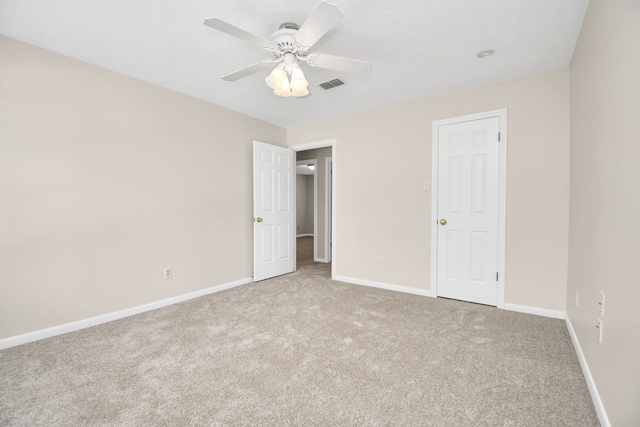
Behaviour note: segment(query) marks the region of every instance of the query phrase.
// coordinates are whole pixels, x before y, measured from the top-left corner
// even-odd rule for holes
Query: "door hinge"
[[[501,134],[502,133],[498,132],[498,142],[502,141],[501,140]]]
[[[496,281],[500,280],[499,279],[499,274],[500,273],[496,272]]]

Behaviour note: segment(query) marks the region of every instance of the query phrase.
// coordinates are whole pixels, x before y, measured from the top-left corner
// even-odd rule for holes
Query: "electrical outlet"
[[[600,317],[604,317],[604,309],[605,299],[605,295],[601,290],[600,292],[600,300],[599,304],[600,310],[599,308],[600,313]]]
[[[430,191],[430,182],[426,181],[423,184],[423,191],[425,192]]]
[[[598,319],[597,322],[596,327],[598,330],[598,342],[601,343],[602,343],[603,335],[603,321],[600,319]]]
[[[378,266],[382,266],[382,259],[381,257],[377,257],[376,261],[376,265]]]
[[[172,268],[170,267],[166,267],[168,268],[164,268],[164,279],[171,279],[172,277]]]

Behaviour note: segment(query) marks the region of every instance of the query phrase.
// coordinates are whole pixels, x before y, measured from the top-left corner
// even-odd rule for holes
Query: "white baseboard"
[[[312,233],[307,233],[303,234],[300,234],[296,235],[296,238],[305,237],[314,237],[314,234]]]
[[[331,279],[358,285],[366,286],[401,292],[422,296],[435,297],[435,295],[429,290],[425,290],[408,287],[392,284],[336,275]],[[537,315],[545,317],[560,319],[565,319],[566,315],[565,312],[540,308],[507,303],[505,303],[504,308],[506,310],[523,313]]]
[[[141,313],[153,310],[188,300],[253,282],[253,278],[246,278],[235,281],[215,286],[205,289],[146,304],[73,322],[8,338],[0,339],[0,350],[35,341],[86,328]]]
[[[343,276],[336,275],[331,279],[338,281],[359,285],[389,290],[411,294],[423,296],[433,297],[434,296],[431,291],[397,285],[355,278]]]
[[[568,315],[565,316],[565,322],[573,344],[575,350],[584,375],[600,422],[602,427],[609,427],[611,426],[603,404],[594,381],[578,340]]]
[[[531,314],[546,317],[560,319],[565,319],[566,313],[562,311],[550,310],[536,307],[526,306],[508,303],[504,303],[504,309],[510,311],[518,312],[527,314]]]

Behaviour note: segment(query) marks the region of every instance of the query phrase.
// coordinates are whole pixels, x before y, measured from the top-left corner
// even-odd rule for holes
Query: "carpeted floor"
[[[428,298],[331,281],[327,264],[313,263],[306,254],[298,256],[298,272],[236,288],[95,327],[0,351],[0,426],[272,425],[527,426],[599,426],[584,378],[563,321],[450,300]]]

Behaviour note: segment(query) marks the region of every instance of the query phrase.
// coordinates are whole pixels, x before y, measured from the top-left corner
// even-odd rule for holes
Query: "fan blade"
[[[297,43],[309,49],[335,25],[341,20],[344,15],[335,5],[323,1],[314,11],[296,33],[294,37]]]
[[[204,20],[204,24],[210,27],[236,37],[263,48],[269,48],[272,44],[270,41],[254,35],[248,32],[230,24],[217,18],[209,18]]]
[[[227,75],[223,76],[222,79],[226,81],[235,81],[250,75],[261,70],[273,67],[276,62],[269,60],[263,60],[263,61],[256,63]]]
[[[317,53],[310,53],[307,62],[311,66],[353,73],[363,73],[370,72],[372,69],[373,63],[349,58]]]

